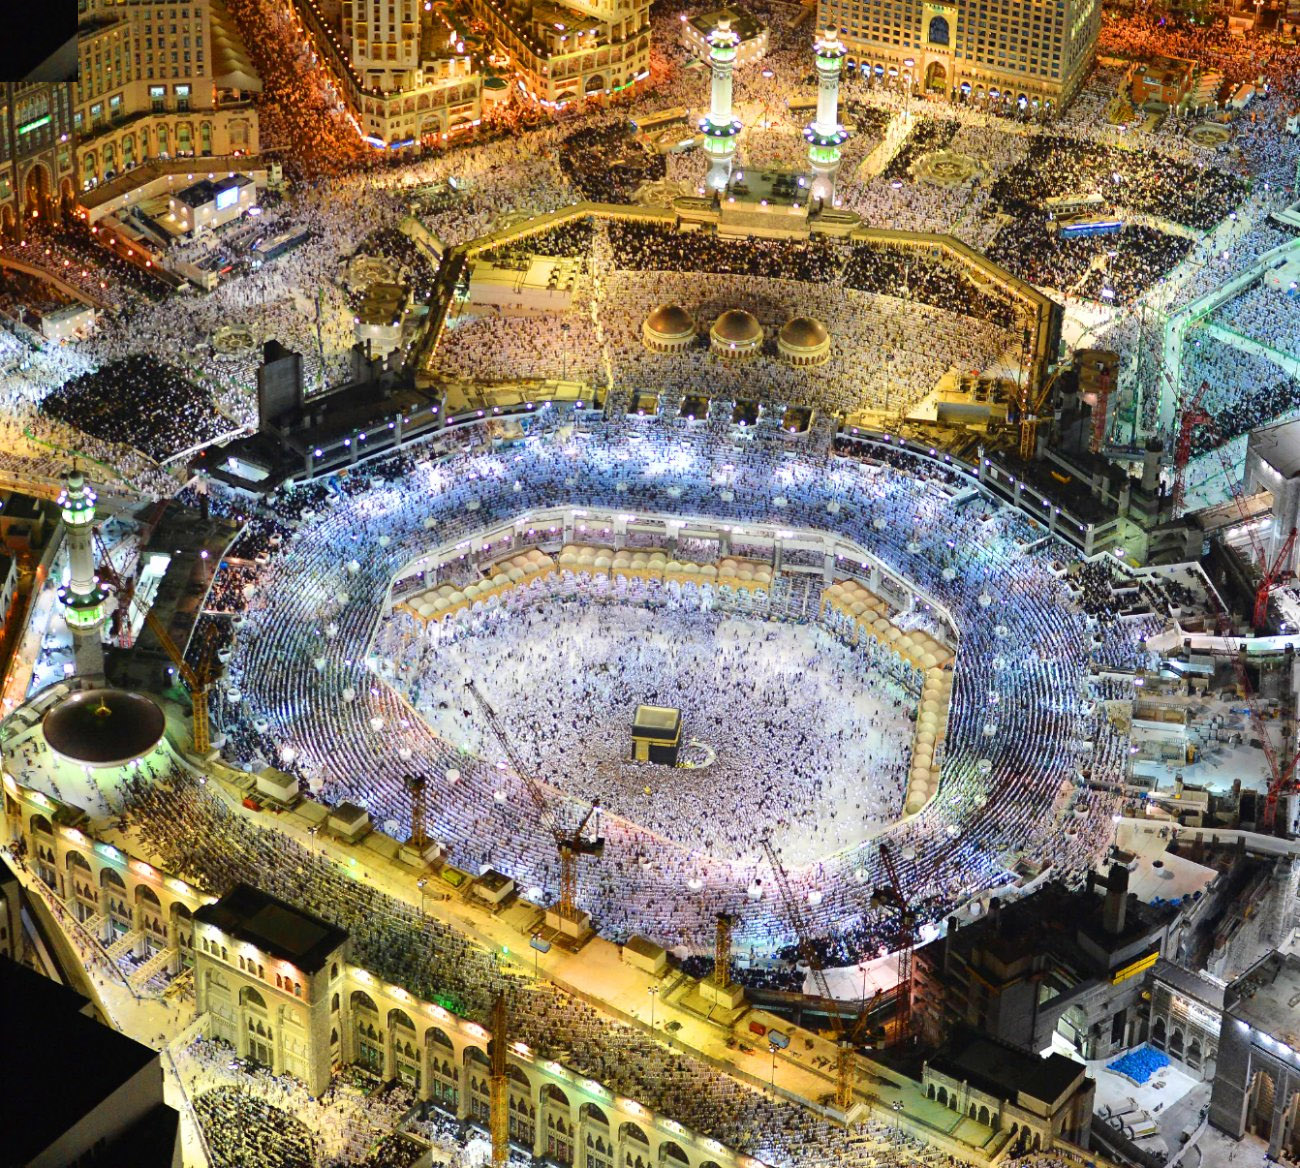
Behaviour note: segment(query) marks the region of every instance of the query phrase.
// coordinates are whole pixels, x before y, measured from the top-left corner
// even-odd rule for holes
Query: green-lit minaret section
[[[700,120],[698,127],[704,138],[703,150],[711,162],[707,182],[712,189],[721,190],[726,187],[742,124],[732,113],[732,75],[740,39],[727,18],[722,18],[709,36],[711,80],[711,100],[709,113]]]
[[[64,528],[64,537],[68,552],[69,578],[58,594],[64,609],[65,620],[74,637],[74,643],[79,673],[91,675],[102,673],[102,648],[98,633],[105,623],[107,592],[101,585],[94,569],[93,536],[96,496],[80,471],[75,469],[68,475],[66,485],[58,501]]]
[[[841,161],[841,148],[849,133],[838,121],[838,88],[847,49],[832,29],[826,29],[814,42],[815,64],[818,80],[818,99],[815,119],[805,128],[804,135],[809,145],[809,163],[814,175],[813,198],[833,201],[836,175]]]

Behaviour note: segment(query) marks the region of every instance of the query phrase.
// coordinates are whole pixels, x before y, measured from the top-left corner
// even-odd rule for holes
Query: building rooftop
[[[27,1164],[157,1058],[156,1052],[102,1024],[87,1014],[88,1000],[71,989],[7,959],[0,959],[0,1042],[12,1059],[0,1100],[0,1130],[4,1131],[4,1163]]]
[[[1294,1050],[1300,1050],[1300,958],[1273,950],[1228,987],[1225,996],[1228,1013],[1267,1035],[1283,1042]]]
[[[194,914],[194,920],[216,927],[229,936],[248,943],[272,956],[288,961],[307,973],[318,972],[332,953],[348,939],[347,932],[247,884],[239,883],[217,902],[200,907]]]
[[[1253,430],[1248,439],[1248,453],[1257,455],[1269,466],[1287,479],[1300,475],[1300,420],[1291,420]]]
[[[690,19],[691,26],[705,39],[717,28],[721,20],[726,19],[730,21],[730,27],[739,37],[742,43],[761,35],[765,30],[763,24],[752,14],[728,7],[724,7],[698,15]]]
[[[1067,1096],[1084,1077],[1087,1069],[1083,1064],[1056,1053],[1041,1057],[978,1034],[964,1027],[959,1027],[943,1051],[927,1061],[933,1069],[954,1079],[968,1082],[977,1089],[1001,1098],[1023,1095],[1051,1106]]]
[[[176,193],[175,198],[193,208],[197,208],[215,200],[218,193],[229,188],[249,185],[254,180],[243,174],[238,173],[213,180],[204,178]]]

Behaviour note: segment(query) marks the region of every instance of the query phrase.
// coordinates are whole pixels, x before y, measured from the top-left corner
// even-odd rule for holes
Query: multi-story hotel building
[[[82,190],[90,188],[150,159],[253,154],[258,151],[258,120],[248,95],[261,89],[230,15],[217,0],[79,0],[79,79],[74,85],[73,121]]]
[[[859,68],[917,91],[938,91],[956,100],[1013,103],[1026,107],[1047,103],[1063,106],[1079,90],[1092,65],[1100,24],[1101,0],[819,0],[819,19],[824,27],[836,28]]]
[[[72,117],[69,87],[65,84],[37,83],[5,83],[0,86],[0,233],[12,238],[22,218],[53,215],[61,206],[70,206],[74,193],[75,163],[71,141]]]
[[[482,80],[461,34],[444,19],[442,11],[413,0],[297,0],[296,11],[314,48],[329,68],[341,102],[347,107],[364,139],[376,148],[398,148],[419,142],[431,145],[478,125],[480,120]]]
[[[647,0],[574,0],[566,5],[550,0],[471,0],[472,13],[489,28],[497,58],[512,73],[511,84],[548,109],[588,100],[598,101],[636,85],[649,76],[649,5]]]

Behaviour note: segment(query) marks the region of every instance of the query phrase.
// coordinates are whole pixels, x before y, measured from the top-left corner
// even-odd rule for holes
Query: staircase
[[[133,953],[142,939],[142,934],[136,930],[131,930],[107,948],[107,954],[114,963],[120,965],[122,961]]]
[[[138,988],[142,988],[155,977],[165,973],[169,970],[176,952],[173,948],[165,948],[156,952],[149,958],[130,972],[127,979]],[[165,986],[165,982],[151,988],[161,993]]]

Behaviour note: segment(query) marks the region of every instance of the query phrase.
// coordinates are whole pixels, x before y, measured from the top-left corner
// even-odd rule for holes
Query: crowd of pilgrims
[[[196,1111],[213,1168],[410,1168],[431,1145],[444,1150],[456,1150],[456,1143],[444,1125],[424,1120],[413,1091],[400,1083],[380,1085],[359,1072],[337,1076],[319,1097],[311,1095],[300,1080],[239,1056],[222,1040],[199,1037],[171,1050],[177,1074]]]
[[[391,482],[352,474],[332,486],[277,494],[257,531],[270,560],[239,623],[228,675],[243,697],[225,721],[229,757],[251,769],[276,759],[321,798],[364,801],[378,824],[393,819],[400,831],[409,811],[401,776],[418,766],[436,777],[456,767],[459,781],[431,830],[463,867],[505,866],[526,883],[553,890],[556,874],[552,852],[520,818],[527,796],[507,775],[431,735],[384,686],[376,687],[364,658],[378,600],[404,556],[427,544],[432,523],[439,541],[464,538],[495,517],[550,503],[581,470],[588,488],[627,509],[708,508],[703,513],[762,515],[769,492],[780,488],[788,499],[780,522],[793,524],[824,490],[866,490],[866,514],[879,516],[862,540],[870,547],[918,532],[908,572],[941,595],[955,590],[974,625],[969,671],[958,671],[943,789],[929,811],[896,831],[897,846],[913,854],[908,878],[936,916],[974,881],[1001,879],[993,856],[1021,846],[1053,858],[1062,877],[1079,878],[1100,828],[1088,808],[1103,796],[1084,793],[1064,832],[1044,811],[1088,741],[1096,741],[1097,768],[1123,772],[1119,739],[1071,696],[1061,709],[1058,698],[1084,684],[1077,670],[1088,651],[1130,665],[1143,659],[1124,627],[1102,627],[1058,586],[1042,550],[1023,554],[1036,538],[1014,513],[976,509],[968,525],[982,540],[968,558],[950,546],[947,474],[904,459],[902,476],[881,476],[879,463],[837,462],[815,475],[810,466],[772,466],[764,452],[688,443],[657,425],[622,460],[615,447],[590,439],[573,446],[545,437],[508,453],[444,459],[404,472]],[[582,872],[588,906],[612,936],[644,931],[670,946],[698,946],[712,923],[700,918],[688,879],[714,888],[716,899],[761,897],[750,905],[747,946],[769,951],[784,927],[763,891],[771,877],[762,864],[711,859],[610,819],[606,858]],[[799,886],[826,895],[814,918],[844,922],[841,883],[869,879],[878,861],[869,849],[801,868]],[[1028,770],[1004,771],[999,737],[1019,718],[1035,744]],[[853,960],[883,947],[878,924],[870,917],[845,931],[835,947]],[[1012,596],[1004,624],[990,630],[979,581],[1010,572],[985,598]],[[1031,625],[1054,629],[1049,657],[1025,656]],[[313,717],[285,722],[280,711],[299,707],[310,691]],[[406,736],[408,758],[393,757],[393,727]],[[1030,696],[1045,684],[1054,695],[1052,713]],[[741,503],[718,501],[718,482],[728,484]],[[392,665],[371,659],[381,674]]]
[[[72,378],[46,395],[39,405],[42,412],[101,441],[125,441],[158,462],[211,441],[232,429],[231,423],[216,412],[210,394],[183,377],[178,370],[147,354],[135,354]],[[123,423],[129,419],[130,429],[124,432]]]
[[[501,748],[461,693],[466,682],[479,679],[486,696],[522,729],[517,745],[538,773],[577,796],[712,857],[754,854],[753,820],[762,820],[790,863],[805,863],[862,839],[900,815],[921,676],[897,655],[869,640],[851,647],[815,623],[818,596],[804,587],[777,597],[707,596],[695,607],[670,589],[579,580],[552,590],[541,584],[474,619],[424,623],[400,609],[381,632],[373,651],[394,664],[393,677],[438,734],[482,757],[497,757]],[[682,710],[683,759],[694,765],[676,768],[627,762],[633,714],[640,703]]]
[[[611,1019],[551,984],[501,968],[497,953],[478,947],[411,904],[349,874],[315,851],[250,822],[178,764],[153,781],[134,776],[124,786],[120,828],[135,853],[217,895],[240,880],[253,883],[351,932],[354,963],[426,1000],[439,1000],[460,1015],[487,1024],[496,995],[506,995],[511,1033],[533,1051],[681,1123],[778,1168],[839,1164],[893,1166],[958,1164],[874,1119],[847,1131],[811,1110],[748,1086],[631,1026]],[[348,1103],[346,1076],[321,1099],[311,1099],[299,1084],[256,1067],[234,1064],[233,1053],[216,1042],[196,1042],[177,1059],[219,1162],[247,1168],[293,1162],[273,1159],[277,1132],[309,1163],[358,1164],[359,1145],[402,1117],[403,1089],[390,1089],[369,1113],[369,1098]],[[411,1128],[446,1139],[447,1125],[416,1123]]]

